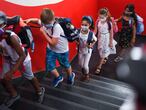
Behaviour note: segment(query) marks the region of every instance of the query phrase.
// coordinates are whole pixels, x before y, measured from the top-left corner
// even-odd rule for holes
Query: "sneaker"
[[[45,92],[45,88],[43,87],[41,87],[41,89],[40,93],[37,94],[37,101],[38,103],[42,103],[44,98]]]
[[[58,76],[60,77],[55,78],[53,82],[53,87],[57,87],[59,83],[61,83],[63,81],[63,77],[62,76]]]
[[[119,56],[115,58],[114,61],[115,62],[117,63],[123,60],[123,59],[124,58]]]
[[[9,97],[9,98],[5,100],[4,105],[8,107],[10,107],[17,101],[21,98],[20,95],[18,95],[14,97]]]
[[[67,83],[71,85],[75,84],[74,83],[75,75],[76,74],[72,72],[72,73],[68,78],[68,79]]]

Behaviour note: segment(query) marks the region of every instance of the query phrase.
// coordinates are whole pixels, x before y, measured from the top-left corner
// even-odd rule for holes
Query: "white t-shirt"
[[[68,40],[66,38],[62,37],[61,38],[61,34],[63,36],[65,36],[64,32],[61,26],[59,25],[61,24],[56,23],[55,25],[54,23],[53,31],[53,35],[52,33],[52,29],[46,29],[44,25],[43,28],[46,32],[47,34],[52,35],[53,38],[58,38],[58,42],[56,46],[50,46],[48,43],[47,46],[48,48],[57,53],[64,53],[68,51],[69,51],[68,42]],[[40,25],[40,20],[39,23]]]
[[[92,52],[92,49],[87,47],[88,44],[87,43],[89,32],[86,34],[84,34],[80,33],[79,36],[79,53],[83,54],[87,54]],[[93,37],[92,37],[94,41],[97,41],[97,39],[95,35],[93,33]]]
[[[15,64],[19,58],[19,56],[15,50],[14,48],[13,48],[9,45],[7,43],[5,39],[3,39],[0,43],[0,45],[4,48],[4,52],[3,55],[5,58],[8,57],[12,64]],[[10,36],[11,37],[17,38],[16,39],[20,44],[21,46],[22,44],[18,36],[13,32],[12,32]],[[29,53],[28,53],[24,61],[24,63],[31,60]],[[22,49],[24,50],[23,46]]]

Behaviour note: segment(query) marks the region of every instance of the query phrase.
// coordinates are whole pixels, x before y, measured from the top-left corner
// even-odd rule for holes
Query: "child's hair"
[[[99,11],[99,15],[103,15],[108,17],[107,18],[108,21],[112,21],[111,18],[111,14],[108,9],[109,8],[101,8]]]
[[[83,16],[82,19],[82,21],[86,21],[91,25],[90,28],[90,29],[94,29],[94,22],[92,17],[90,16]]]
[[[40,19],[42,23],[46,24],[53,20],[54,20],[54,13],[51,9],[45,8],[44,8],[41,13],[40,15]]]
[[[133,13],[129,16],[132,17],[134,19],[136,26],[137,24],[137,17],[135,12],[135,8],[134,4],[127,4],[125,7],[126,10],[128,7],[129,12],[131,12]]]

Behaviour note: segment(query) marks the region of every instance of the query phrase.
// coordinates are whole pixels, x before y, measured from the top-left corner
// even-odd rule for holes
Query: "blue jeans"
[[[69,66],[71,66],[68,58],[69,56],[69,52],[62,53],[58,53],[54,52],[48,48],[46,50],[46,71],[49,72],[55,69],[56,67],[56,60],[58,60],[60,65],[67,69],[71,67]]]

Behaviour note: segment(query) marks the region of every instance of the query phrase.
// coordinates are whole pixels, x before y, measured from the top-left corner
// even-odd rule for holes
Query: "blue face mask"
[[[49,23],[51,24],[45,24],[44,26],[48,29],[49,29],[53,27],[53,23]]]

